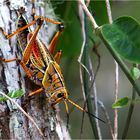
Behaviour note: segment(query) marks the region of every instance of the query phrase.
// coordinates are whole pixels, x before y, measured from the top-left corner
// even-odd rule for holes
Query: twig
[[[111,123],[110,118],[106,109],[103,103],[103,102],[98,99],[97,102],[101,108],[105,115],[107,122],[110,132],[110,133],[113,139],[113,131]]]
[[[80,64],[79,70],[80,72],[80,79],[82,91],[84,102],[86,102],[85,90],[84,85],[83,77],[82,72],[82,66],[84,66],[86,70],[87,68],[81,63],[83,54],[86,41],[85,28],[84,18],[84,14],[82,9],[79,3],[78,7],[79,11],[79,17],[81,25],[81,29],[83,40],[83,41],[80,54],[78,60],[78,61]],[[83,111],[82,119],[82,123],[80,133],[80,140],[81,138],[81,134],[83,133],[82,129],[83,131],[82,127],[83,129],[84,115],[85,114]],[[88,70],[87,70],[89,75],[90,75]]]
[[[113,21],[112,18],[111,8],[110,5],[109,0],[105,0],[106,4],[107,12],[110,25]]]
[[[90,3],[90,0],[86,0],[86,6],[88,7]]]
[[[39,132],[42,137],[44,137],[43,133],[42,132],[38,126],[33,119],[33,118],[26,113],[17,102],[12,99],[4,93],[0,91],[0,94],[4,96],[8,99],[14,104],[15,104],[22,113],[33,123]]]
[[[82,85],[83,94],[84,98],[84,102],[86,103],[87,99],[85,98],[88,98],[84,96],[87,95],[88,90],[89,86],[89,79],[91,79],[91,76],[89,72],[88,67],[87,69],[88,64],[84,62],[84,64],[80,63],[83,55],[84,54],[88,52],[86,51],[88,46],[86,46],[86,42],[87,40],[86,35],[86,31],[85,26],[86,28],[85,21],[86,21],[84,15],[85,14],[80,4],[79,5],[79,15],[80,19],[81,27],[83,38],[83,42],[80,55],[78,60],[80,64],[80,77]],[[91,123],[93,131],[95,138],[99,138],[99,136],[96,123],[95,124],[95,120],[92,120],[94,119],[90,117],[92,116],[89,116],[90,118]],[[88,75],[86,73],[85,73],[84,78],[84,80],[83,79],[82,73],[81,66],[85,66],[84,67],[86,71],[83,71],[86,72],[88,70]],[[83,122],[84,115],[84,111],[83,113],[82,122]],[[84,104],[84,109],[86,106],[86,104]],[[90,108],[89,105],[90,106],[88,103],[88,109]],[[89,77],[87,78],[85,78],[86,77],[88,76],[89,75]],[[85,58],[84,56],[84,59],[86,62]],[[92,109],[91,109],[92,111],[94,110]],[[83,50],[86,49],[85,51]],[[82,128],[81,131],[82,133]],[[94,121],[94,123],[92,122]]]
[[[114,59],[115,67],[115,103],[117,101],[118,97],[118,89],[119,85],[118,87],[119,83],[119,69],[118,64]],[[118,135],[118,109],[114,109],[114,139],[113,137],[114,140],[117,139]],[[111,9],[110,5],[109,0],[105,0],[106,4],[107,11],[108,15],[109,23],[111,24],[113,22],[112,18]]]
[[[114,59],[115,67],[115,103],[117,101],[118,97],[118,87],[119,83],[118,85],[119,81],[118,83],[119,79],[119,69],[118,64]],[[114,109],[114,139],[117,139],[118,135],[118,109]]]
[[[84,15],[81,6],[79,6],[79,18],[80,18],[80,22],[81,22],[81,31],[82,31],[83,43],[82,43],[81,51],[79,56],[78,61],[80,63],[80,71],[81,71],[81,65],[87,72],[89,74],[90,77],[91,78],[89,70],[87,69],[87,67],[82,63],[82,56],[83,56],[84,48],[85,47],[85,43],[86,43],[85,29],[84,29],[85,24],[84,23],[83,21],[84,21]],[[81,76],[80,76],[80,78],[82,80]],[[80,72],[80,73],[82,73]],[[81,74],[80,74],[81,75]]]
[[[90,19],[94,29],[98,28],[98,26],[92,15],[87,8],[85,4],[84,0],[79,0],[79,2],[83,8],[85,12]]]
[[[93,101],[94,104],[95,110],[95,114],[97,117],[99,113],[98,112],[98,107],[97,100],[98,102],[97,93],[96,84],[95,83],[96,75],[99,69],[99,67],[97,67],[97,70],[94,75],[93,68],[91,58],[90,56],[89,61],[89,65],[92,75],[92,77],[95,77],[93,78],[94,82],[93,80],[92,90],[93,88],[92,93],[94,97],[94,103]],[[98,132],[99,138],[101,140],[102,139],[101,130],[99,124],[99,120],[96,119],[95,121]],[[91,91],[90,89],[89,94]]]
[[[85,97],[85,90],[84,91],[83,76],[82,76],[82,67],[81,66],[85,67],[86,70],[88,71],[88,73],[90,76],[89,72],[85,66],[83,66],[83,64],[81,64],[81,59],[82,59],[83,53],[84,52],[85,43],[86,43],[86,35],[85,35],[85,28],[84,28],[85,27],[85,23],[83,22],[84,21],[84,14],[82,10],[80,5],[78,5],[79,7],[78,8],[79,8],[79,18],[80,18],[80,23],[81,23],[81,31],[82,31],[83,43],[82,44],[80,55],[78,59],[78,62],[80,63],[80,81],[81,81],[81,86],[82,86],[82,93],[83,93],[84,101],[86,100],[86,97]]]

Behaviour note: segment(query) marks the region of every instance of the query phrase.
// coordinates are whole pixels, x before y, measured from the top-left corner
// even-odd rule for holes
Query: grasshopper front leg
[[[57,41],[58,41],[58,39],[63,31],[64,29],[64,25],[62,23],[58,25],[59,31],[57,32],[56,33],[51,42],[49,45],[48,49],[51,54],[54,54],[55,49]]]
[[[6,33],[3,28],[0,27],[0,29],[2,33],[6,39],[10,39],[12,37],[25,29],[36,23],[36,20],[33,21],[25,26],[16,30],[16,31],[11,34]]]
[[[17,61],[21,66],[24,70],[27,76],[28,76],[31,80],[33,75],[29,68],[25,65],[23,61],[17,58],[9,59],[0,58],[0,61],[2,61],[6,63],[13,62],[13,61]]]

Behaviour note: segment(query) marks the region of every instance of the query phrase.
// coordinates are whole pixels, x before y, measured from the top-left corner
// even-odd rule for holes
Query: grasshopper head
[[[55,97],[56,95],[58,99],[62,99],[60,98],[67,99],[68,97],[68,93],[66,89],[67,88],[63,88],[61,89],[57,91],[56,90]]]
[[[62,100],[67,99],[68,99],[68,93],[66,89],[64,88],[62,88],[54,92],[50,98],[50,101],[52,105],[54,105],[61,102]]]

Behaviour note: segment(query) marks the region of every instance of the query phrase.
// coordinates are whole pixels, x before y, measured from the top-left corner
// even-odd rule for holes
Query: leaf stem
[[[127,119],[126,121],[124,130],[122,135],[122,139],[125,139],[127,135],[130,124],[132,116],[133,111],[134,109],[135,103],[136,93],[134,87],[132,93],[132,98],[129,109]]]
[[[94,29],[98,28],[98,26],[95,20],[92,15],[89,11],[84,1],[85,0],[79,0],[79,2],[87,15],[91,21],[92,24]]]

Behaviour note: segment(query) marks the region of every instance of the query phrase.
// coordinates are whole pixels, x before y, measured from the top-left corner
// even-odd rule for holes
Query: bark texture
[[[42,131],[45,139],[70,139],[68,132],[67,132],[64,124],[59,116],[59,112],[55,112],[48,108],[48,104],[46,100],[45,94],[40,94],[36,96],[31,100],[26,100],[29,92],[33,91],[39,88],[29,80],[26,76],[23,71],[18,64],[19,63],[14,62],[6,63],[0,62],[0,89],[2,92],[7,93],[12,90],[23,89],[24,93],[24,97],[20,99],[15,99],[17,103],[21,105],[26,112],[31,116],[32,116],[34,120]],[[29,119],[18,109],[16,105],[15,105],[9,101],[4,102],[0,102],[0,139],[15,139],[20,140],[27,139],[39,140],[43,139],[43,138],[35,127]],[[31,15],[31,6],[32,8],[31,0],[11,0],[10,2],[2,0],[0,2],[0,25],[6,32],[10,33],[16,30],[16,21],[17,17],[16,12],[17,9],[22,6],[26,8],[26,16],[30,22],[32,20]],[[10,40],[6,40],[0,32],[0,56],[6,59],[15,58],[18,53],[18,47],[17,43],[16,36],[12,37]],[[46,17],[53,18],[49,16],[54,16],[54,14],[50,4],[41,0],[35,2],[36,10],[37,15],[48,16]],[[49,39],[55,30],[55,26],[51,26],[44,23],[39,34],[39,36],[46,45]],[[47,9],[48,15],[44,13],[44,6]]]

